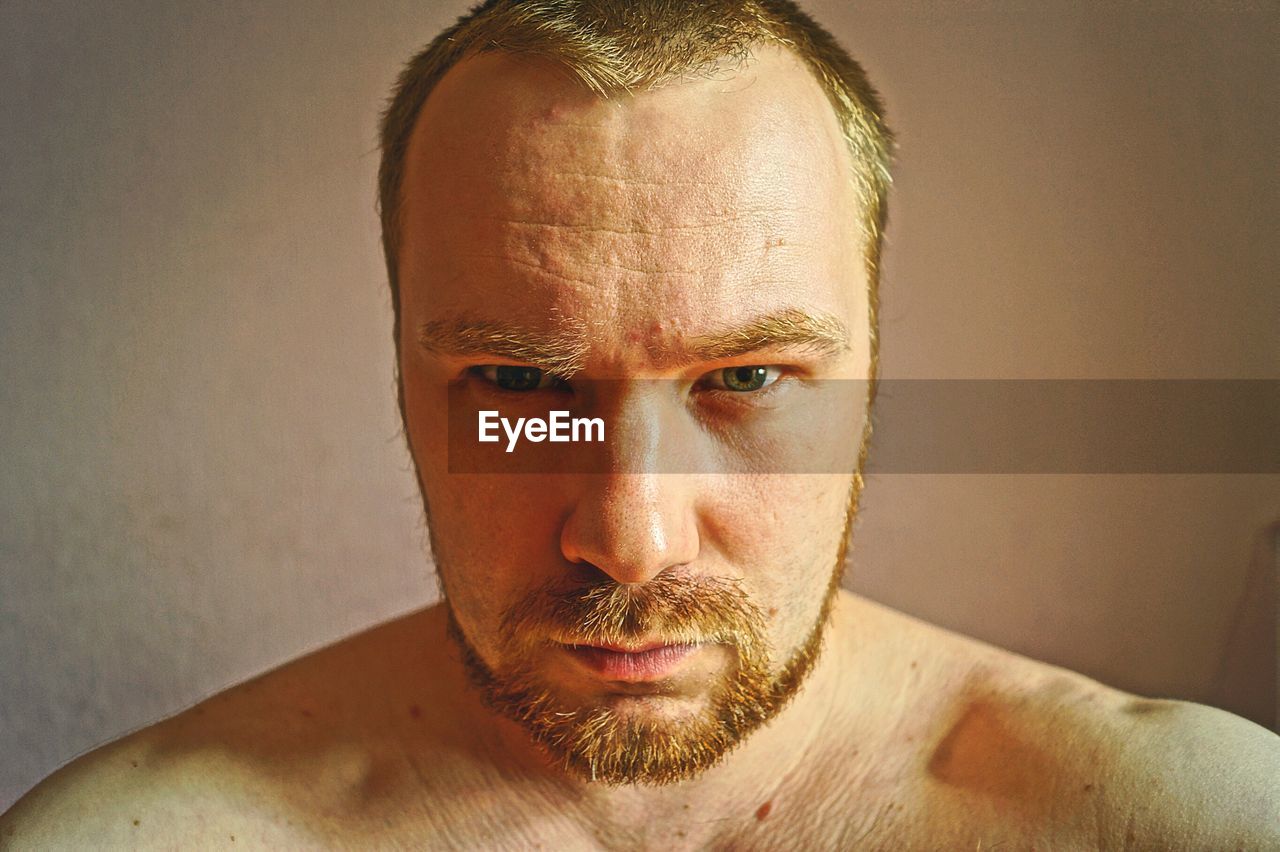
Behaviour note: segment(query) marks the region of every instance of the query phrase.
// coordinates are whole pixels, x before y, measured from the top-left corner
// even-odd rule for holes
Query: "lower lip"
[[[700,646],[691,644],[678,645],[666,645],[647,650],[635,652],[616,651],[589,645],[566,645],[566,650],[580,663],[607,680],[634,682],[652,681],[668,676]]]

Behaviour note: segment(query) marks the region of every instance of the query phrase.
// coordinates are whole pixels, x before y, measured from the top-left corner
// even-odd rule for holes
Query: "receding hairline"
[[[382,121],[382,163],[379,175],[379,202],[394,309],[398,312],[398,249],[402,239],[400,215],[407,151],[427,98],[447,72],[469,56],[491,52],[541,56],[553,60],[586,88],[600,95],[658,87],[673,79],[728,63],[744,63],[759,46],[772,43],[788,51],[805,65],[826,95],[852,160],[861,203],[866,259],[873,276],[876,272],[884,222],[893,136],[882,118],[883,108],[863,69],[827,31],[789,0],[709,0],[681,5],[633,0],[596,0],[586,3],[563,0],[489,0],[467,13],[410,61],[400,77]]]
[[[632,185],[642,194],[658,187],[713,187],[722,207],[725,190],[739,193],[732,210],[738,215],[788,206],[854,226],[862,215],[860,200],[850,189],[852,166],[835,113],[825,107],[825,94],[804,64],[784,47],[766,46],[725,73],[681,77],[661,87],[603,97],[584,88],[550,60],[491,51],[462,58],[443,75],[420,110],[409,143],[401,179],[401,250],[408,249],[427,226],[421,218],[426,209],[452,223],[459,214],[499,220],[498,208],[511,211],[517,225],[609,230],[614,226],[583,209],[562,210],[566,218],[537,213],[547,175],[597,179]],[[774,195],[795,174],[812,187],[799,197]],[[588,156],[574,153],[594,145],[601,147]],[[861,246],[857,236],[847,231],[850,246]],[[477,206],[484,197],[498,207]],[[684,220],[674,227],[701,227]],[[636,233],[651,233],[636,223]]]
[[[402,140],[403,151],[396,163],[396,179],[390,200],[395,206],[390,223],[384,211],[384,228],[390,225],[396,248],[402,248],[405,242],[403,213],[408,201],[408,179],[415,157],[410,156],[432,130],[428,119],[441,116],[438,110],[431,116],[432,107],[439,105],[439,94],[446,88],[476,85],[472,79],[479,74],[485,91],[498,93],[504,105],[519,110],[523,105],[519,97],[510,97],[509,92],[530,84],[534,75],[546,75],[532,82],[537,98],[538,84],[550,79],[563,85],[560,92],[579,92],[583,103],[638,103],[644,96],[684,87],[688,84],[721,82],[731,86],[743,75],[755,73],[764,59],[777,58],[784,64],[772,71],[795,71],[803,80],[817,100],[805,112],[820,115],[824,123],[830,119],[840,150],[841,165],[856,169],[858,164],[847,143],[844,125],[820,79],[792,46],[761,39],[746,45],[741,53],[720,55],[698,65],[650,80],[642,87],[601,89],[582,80],[556,56],[543,53],[519,53],[492,46],[467,50],[443,70],[419,105]],[[857,219],[860,223],[873,214],[866,198],[860,195]],[[875,238],[875,234],[862,232],[862,242]],[[398,264],[399,257],[388,257],[388,262]]]

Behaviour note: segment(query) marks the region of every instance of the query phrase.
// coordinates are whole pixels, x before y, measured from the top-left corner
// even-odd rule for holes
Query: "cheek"
[[[744,583],[746,590],[781,632],[789,634],[809,629],[831,580],[844,530],[850,479],[847,475],[789,475],[742,477],[705,506],[704,523],[705,544],[713,546]]]
[[[435,473],[424,472],[424,483],[436,551],[437,568],[444,578],[457,616],[470,631],[485,636],[494,630],[504,610],[549,579],[560,564],[558,546],[561,515],[551,487],[536,475],[513,476]]]

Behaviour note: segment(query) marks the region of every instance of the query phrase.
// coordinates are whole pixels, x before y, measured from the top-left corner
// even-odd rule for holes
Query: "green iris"
[[[722,377],[725,387],[729,390],[737,392],[745,392],[758,390],[765,386],[768,378],[768,368],[764,366],[743,366],[723,369]]]
[[[536,368],[517,366],[497,366],[494,381],[497,386],[507,391],[527,391],[537,389],[542,381],[543,371]]]

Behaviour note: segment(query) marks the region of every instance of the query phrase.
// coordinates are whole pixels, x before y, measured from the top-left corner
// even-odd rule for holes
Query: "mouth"
[[[659,641],[628,646],[605,644],[565,644],[564,648],[573,659],[596,675],[606,680],[638,683],[658,680],[674,673],[680,665],[700,648],[700,644],[667,644]]]

